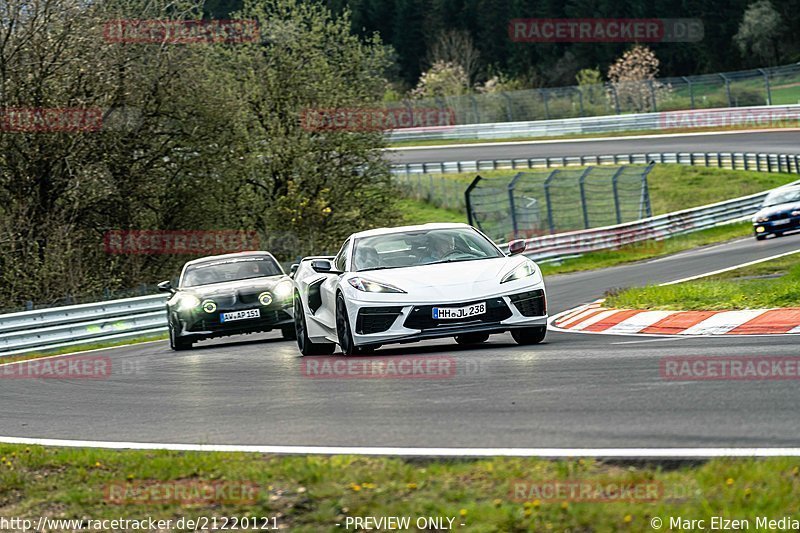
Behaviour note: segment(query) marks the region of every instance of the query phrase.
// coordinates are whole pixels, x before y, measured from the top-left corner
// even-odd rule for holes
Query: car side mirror
[[[525,251],[527,247],[527,242],[522,239],[514,240],[509,243],[509,255],[516,255],[521,253]]]
[[[157,287],[159,291],[163,292],[167,292],[173,294],[176,292],[171,283],[172,282],[168,280],[157,284]]]
[[[328,260],[319,259],[321,260],[312,260],[311,265],[313,270],[318,273],[332,273],[333,269],[332,263]]]
[[[294,277],[300,265],[298,264],[292,264],[290,268],[290,272],[289,275],[290,277]]]

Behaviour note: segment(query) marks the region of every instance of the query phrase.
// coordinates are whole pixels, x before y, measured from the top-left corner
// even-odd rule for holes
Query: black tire
[[[461,345],[466,345],[479,344],[487,341],[490,335],[491,334],[485,333],[468,333],[466,334],[459,335],[455,337],[455,342]]]
[[[383,345],[377,344],[373,345],[359,347],[358,352],[361,354],[369,354],[373,353]]]
[[[346,306],[343,295],[338,292],[336,300],[336,326],[338,339],[342,354],[347,356],[359,354],[359,349],[354,343],[347,313]]]
[[[335,349],[335,344],[331,343],[315,343],[311,342],[307,334],[307,330],[303,308],[299,293],[296,292],[294,299],[294,319],[295,337],[297,341],[298,347],[303,356],[326,355],[332,355]]]
[[[762,233],[763,234],[756,234],[755,236],[756,240],[761,241],[766,239],[767,235]]]
[[[545,326],[537,326],[533,327],[521,328],[511,330],[512,336],[517,343],[521,345],[526,345],[537,344],[543,341],[546,335],[547,327]]]
[[[296,332],[296,328],[294,324],[289,325],[285,325],[281,327],[281,331],[283,339],[288,340],[296,340],[297,336]]]
[[[170,348],[174,351],[182,351],[191,349],[193,344],[191,340],[179,337],[176,332],[172,321],[169,321],[168,325],[169,335]]]

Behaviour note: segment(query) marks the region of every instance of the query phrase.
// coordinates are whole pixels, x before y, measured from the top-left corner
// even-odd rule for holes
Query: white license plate
[[[482,302],[474,305],[457,308],[443,308],[435,307],[432,309],[433,319],[439,319],[443,320],[452,319],[459,319],[471,317],[484,314],[486,313],[486,303]]]
[[[221,313],[220,318],[221,323],[240,320],[256,318],[260,318],[260,309],[253,309],[251,310],[245,310],[226,313]]]
[[[781,220],[776,220],[771,223],[774,225],[785,225],[790,223],[791,221],[791,219],[779,219]]]

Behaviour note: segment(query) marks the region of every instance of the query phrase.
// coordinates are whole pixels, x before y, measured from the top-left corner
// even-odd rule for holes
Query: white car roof
[[[414,231],[436,229],[472,229],[472,226],[465,223],[427,223],[429,224],[405,226],[388,228],[378,228],[364,231],[352,234],[350,238],[358,238],[397,233],[407,231]]]
[[[260,256],[267,256],[273,259],[275,258],[268,252],[264,251],[247,251],[245,252],[241,252],[218,255],[211,256],[207,256],[189,261],[185,263],[184,267],[200,263],[204,263],[210,261],[220,260],[224,259],[245,257]]]

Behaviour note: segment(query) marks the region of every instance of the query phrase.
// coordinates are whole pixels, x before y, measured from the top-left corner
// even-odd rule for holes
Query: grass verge
[[[712,244],[716,244],[752,235],[752,225],[747,222],[711,228],[684,235],[674,237],[661,241],[648,241],[627,245],[615,250],[590,252],[576,258],[565,259],[557,263],[545,263],[540,265],[544,275],[559,274],[610,267],[628,263],[660,257],[691,249]]]
[[[611,294],[604,305],[619,308],[665,310],[736,310],[781,307],[800,307],[800,255],[796,254],[731,271],[715,276],[668,286],[651,286],[627,289],[616,294]]]
[[[437,207],[427,202],[406,198],[401,198],[396,200],[396,208],[401,212],[403,219],[403,223],[411,225],[418,224],[424,224],[430,222],[441,222],[445,223],[456,222],[467,223],[467,218],[465,213],[459,211]]]
[[[707,520],[716,514],[752,519],[751,528],[757,515],[777,519],[800,512],[800,458],[740,459],[714,459],[707,462],[659,463],[603,462],[587,459],[544,460],[533,458],[500,458],[453,460],[383,458],[356,456],[274,456],[257,454],[71,449],[0,444],[0,516],[69,519],[178,519],[182,517],[274,517],[279,529],[295,531],[342,531],[348,517],[378,516],[453,517],[455,529],[467,531],[649,531],[652,517],[659,517],[667,524],[672,516]],[[582,502],[573,498],[547,498],[539,484],[554,480],[587,482],[594,490],[621,484],[629,487],[658,486],[658,491],[624,501]],[[228,488],[199,499],[191,490],[209,484]],[[236,487],[252,487],[245,498],[237,497]],[[146,483],[156,483],[150,490],[140,489]],[[183,491],[169,489],[180,483]]]
[[[48,351],[32,352],[32,353],[9,356],[3,356],[0,353],[0,364],[3,364],[59,355],[123,346],[168,339],[168,333],[150,336],[139,338],[105,342],[99,342],[66,347]]]

